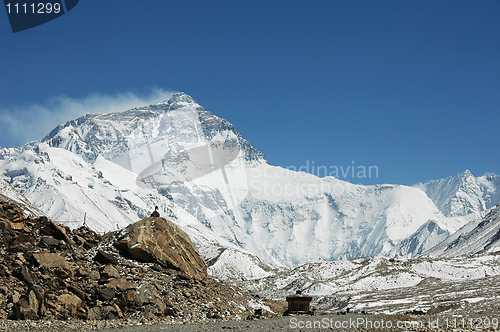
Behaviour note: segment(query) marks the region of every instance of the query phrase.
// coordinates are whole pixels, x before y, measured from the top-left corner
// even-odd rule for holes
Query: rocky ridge
[[[23,210],[13,201],[0,196],[0,318],[22,320],[106,320],[119,319],[158,320],[175,323],[192,322],[204,322],[220,320],[241,320],[253,315],[255,308],[262,308],[266,316],[273,315],[269,306],[249,294],[234,288],[207,275],[205,264],[185,233],[172,223],[162,218],[148,218],[118,232],[108,233],[102,236],[84,226],[74,230],[60,226],[47,217],[27,218]],[[136,227],[146,229],[142,234],[154,242],[140,241]],[[126,250],[127,242],[136,243],[135,250]],[[163,238],[157,237],[162,232]]]

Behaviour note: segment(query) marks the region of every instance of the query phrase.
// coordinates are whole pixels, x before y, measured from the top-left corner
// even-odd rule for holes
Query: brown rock
[[[121,300],[122,298],[122,305],[125,306],[133,306],[133,304],[135,304],[137,297],[137,292],[134,291],[136,290],[127,290],[126,292],[122,293]]]
[[[19,302],[21,296],[18,292],[14,290],[14,291],[11,296],[11,302],[15,304],[18,302]]]
[[[18,230],[27,230],[26,225],[24,221],[19,221],[17,222],[11,222],[11,229]]]
[[[47,235],[56,239],[65,241],[68,245],[69,244],[73,245],[75,243],[70,238],[67,233],[67,231],[65,227],[58,225],[50,219],[46,217],[41,217],[37,219],[37,228],[39,228],[40,234]]]
[[[37,319],[41,316],[38,315],[45,315],[44,291],[39,286],[35,286],[35,287],[29,290],[27,294],[16,303],[14,307],[14,312],[15,316],[19,319],[31,319],[29,320]]]
[[[146,284],[139,287],[136,292],[135,303],[143,312],[147,312],[151,313],[155,315],[160,315],[164,313],[166,309],[166,306],[162,297],[158,293],[155,287]]]
[[[132,224],[125,228],[121,236],[113,245],[131,258],[141,262],[153,263],[157,263],[165,267],[179,270],[191,276],[201,279],[207,279],[206,265],[193,244],[185,232],[171,222],[163,218],[150,217]]]
[[[111,253],[106,252],[102,250],[98,250],[97,254],[96,255],[93,259],[98,262],[102,264],[119,264],[118,258],[113,254]]]
[[[29,270],[26,266],[22,266],[21,268],[15,271],[14,272],[14,276],[23,281],[24,281],[29,284],[33,284],[35,283],[35,279]]]
[[[61,267],[61,268],[69,270],[70,269],[68,264],[65,259],[58,254],[54,253],[43,252],[41,253],[34,253],[33,255],[35,259],[40,266],[50,268],[54,268]]]
[[[87,315],[87,319],[90,320],[98,320],[102,319],[101,316],[101,308],[97,307],[94,307],[90,308]]]
[[[38,313],[39,309],[39,302],[34,291],[32,290],[31,290],[28,295],[28,301],[31,307],[35,313]]]
[[[86,228],[72,230],[56,225],[47,218],[28,218],[20,222],[26,227],[19,230],[13,229],[11,220],[2,218],[2,213],[11,215],[15,219],[18,211],[8,206],[5,210],[0,197],[0,319],[43,319],[49,321],[75,319],[110,319],[128,317],[143,319],[169,316],[180,317],[182,321],[196,322],[205,320],[204,315],[209,309],[213,315],[219,314],[226,319],[239,310],[240,317],[246,315],[236,306],[247,307],[248,295],[236,295],[233,288],[209,278],[197,279],[206,275],[206,267],[188,237],[172,223],[160,218],[149,218],[137,226],[145,229],[130,228],[101,236]],[[128,259],[123,259],[120,254],[129,258],[134,255],[135,259],[153,264],[144,264]],[[78,245],[70,245],[64,235],[72,239]],[[37,323],[20,323],[25,329]],[[131,252],[119,252],[113,246],[119,247]],[[140,250],[134,253],[135,244]],[[212,309],[207,308],[211,303]]]
[[[122,318],[123,316],[122,312],[118,305],[116,304],[114,304],[112,305],[114,309],[113,312],[115,312],[118,318]]]
[[[11,274],[11,270],[9,270],[9,268],[3,265],[0,265],[0,277],[10,276],[9,275]]]
[[[86,267],[81,267],[77,270],[76,275],[78,277],[87,277],[90,273],[90,269]]]
[[[15,316],[19,319],[28,319],[32,320],[37,319],[39,318],[36,312],[35,308],[37,308],[38,304],[36,303],[30,304],[29,300],[24,298],[23,298],[19,300],[14,307],[14,312]],[[36,298],[34,298],[35,300],[36,302]]]
[[[75,316],[77,310],[80,306],[82,304],[82,300],[77,296],[68,292],[57,297],[57,302],[59,303],[56,303],[58,308],[62,308],[66,311],[63,313],[67,313],[72,316]]]
[[[19,234],[9,239],[9,247],[5,249],[9,252],[26,252],[34,248],[34,239],[32,235],[26,234]]]
[[[6,249],[9,252],[18,253],[22,252],[23,253],[27,252],[33,249],[33,244],[32,244],[28,242],[26,243],[20,243],[12,246]]]
[[[112,306],[105,306],[101,308],[101,319],[111,320],[114,319],[122,317],[122,313],[119,307],[115,305],[110,305]]]
[[[102,277],[107,279],[114,278],[119,278],[120,276],[120,274],[116,268],[115,268],[111,265],[105,265],[100,274],[101,276]]]
[[[97,289],[97,294],[100,300],[101,299],[103,301],[108,301],[112,300],[115,296],[116,294],[115,290],[108,288],[101,288]]]
[[[69,287],[68,285],[68,290],[70,291],[77,296],[83,301],[84,301],[86,297],[85,292],[80,289],[80,288],[70,285]]]
[[[69,278],[72,274],[71,270],[61,267],[57,267],[54,272],[55,272],[56,275],[62,279],[64,279]]]
[[[48,236],[45,236],[41,238],[40,244],[45,247],[49,248],[54,247],[52,248],[57,248],[61,246],[65,243],[63,240],[58,240],[52,237]]]
[[[114,278],[109,281],[106,285],[107,288],[123,291],[137,288],[137,286],[135,283],[128,281],[124,279],[118,279]]]
[[[4,224],[6,228],[14,230],[23,230],[27,231],[28,230],[26,226],[25,220],[26,218],[23,212],[17,205],[12,202],[9,202],[2,199],[3,203],[0,210],[0,218],[4,219],[2,223]]]
[[[89,228],[85,226],[83,226],[73,231],[73,239],[77,245],[83,247],[83,248],[88,250],[97,245],[101,238],[100,236]]]
[[[99,280],[100,278],[100,273],[97,271],[93,271],[95,270],[91,271],[90,271],[88,275],[88,278],[92,280]]]

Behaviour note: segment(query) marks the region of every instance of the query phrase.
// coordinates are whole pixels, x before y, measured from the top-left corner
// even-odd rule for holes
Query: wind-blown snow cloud
[[[42,138],[50,132],[56,126],[82,115],[89,113],[104,113],[122,111],[137,107],[158,103],[169,99],[175,92],[163,90],[159,88],[155,88],[145,95],[138,95],[132,92],[120,93],[113,95],[106,95],[98,93],[93,93],[82,99],[76,99],[63,95],[49,98],[47,101],[41,104],[35,104],[17,105],[8,109],[0,107],[0,146],[7,147],[19,146],[31,141]]]

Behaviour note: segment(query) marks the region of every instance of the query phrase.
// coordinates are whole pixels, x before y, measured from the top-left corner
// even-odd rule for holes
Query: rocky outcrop
[[[207,279],[207,267],[194,245],[185,232],[171,222],[163,218],[155,217],[150,217],[137,222],[129,226],[122,231],[114,246],[131,258],[141,262],[152,263],[156,263],[163,267],[181,271],[190,276],[200,279]]]
[[[0,196],[0,319],[59,320],[75,319],[96,320],[128,318],[143,319],[169,319],[184,323],[248,318],[254,312],[254,308],[260,302],[248,294],[207,276],[205,264],[186,234],[169,221],[161,218],[148,218],[140,221],[119,232],[110,233],[102,236],[85,227],[75,230],[64,227],[45,217],[29,218],[15,202],[4,200]]]

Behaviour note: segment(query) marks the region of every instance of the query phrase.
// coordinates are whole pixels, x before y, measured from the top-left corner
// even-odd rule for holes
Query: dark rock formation
[[[158,211],[158,206],[155,206],[155,211],[153,211],[150,217],[160,217],[160,215]]]

